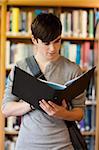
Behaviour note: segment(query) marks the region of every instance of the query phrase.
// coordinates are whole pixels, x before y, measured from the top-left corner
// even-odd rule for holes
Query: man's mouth
[[[47,53],[51,55],[55,54],[55,52],[49,52],[51,53]]]

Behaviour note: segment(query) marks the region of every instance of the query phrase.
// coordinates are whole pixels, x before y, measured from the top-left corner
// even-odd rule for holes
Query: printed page
[[[41,81],[48,84],[48,86],[49,86],[57,90],[63,90],[67,87],[64,85],[53,82],[48,81],[40,79],[39,80]]]

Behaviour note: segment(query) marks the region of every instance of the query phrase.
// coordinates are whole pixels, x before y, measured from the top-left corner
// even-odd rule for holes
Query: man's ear
[[[31,38],[34,45],[37,44],[37,40],[35,39],[33,35],[32,34]]]

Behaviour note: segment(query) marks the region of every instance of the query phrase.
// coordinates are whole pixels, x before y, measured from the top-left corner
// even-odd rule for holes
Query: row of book
[[[94,104],[96,104],[96,86],[97,88],[96,76],[94,75],[95,76],[91,78],[90,82],[86,91],[87,103],[88,106],[88,101],[90,101]],[[90,103],[89,102],[89,104],[90,104]]]
[[[53,9],[48,9],[44,10],[40,9],[31,10],[25,11],[27,10],[23,10],[17,7],[12,7],[8,10],[10,11],[7,11],[7,23],[6,30],[9,34],[9,32],[14,33],[19,33],[17,32],[26,33],[30,34],[31,32],[31,24],[33,19],[39,14],[43,12],[47,13],[48,12],[52,12],[53,14]]]
[[[71,61],[75,62],[83,68],[87,69],[91,67],[97,63],[97,58],[95,57],[98,57],[97,52],[98,52],[96,47],[91,47],[91,43],[86,41],[87,42],[85,42],[81,44],[76,44],[69,42],[64,41],[62,44],[60,52],[61,55],[71,60]],[[33,46],[32,44],[20,43],[14,43],[8,40],[7,39],[6,46],[6,68],[9,68],[11,64],[15,63],[20,60],[26,57],[33,55]]]
[[[60,14],[60,19],[62,23],[63,28],[62,31],[62,35],[65,36],[83,37],[84,38],[88,37],[93,38],[94,36],[94,11],[92,10],[86,11],[88,10],[73,10],[72,12],[68,11],[70,12],[66,11]]]
[[[5,121],[5,131],[18,131],[20,128],[21,121],[21,117],[16,117],[10,116],[12,117],[8,117]]]
[[[11,43],[10,41],[6,41],[6,68],[10,68],[12,64],[16,63],[16,62],[21,60],[22,59],[30,56],[33,55],[33,45],[31,44],[19,43],[15,44],[17,43]]]
[[[74,62],[75,62],[83,68],[88,68],[92,67],[95,63],[95,58],[96,60],[95,56],[97,55],[96,53],[97,51],[95,47],[91,47],[91,43],[87,41],[81,44],[77,44],[65,41],[64,41],[61,47],[61,52],[60,50],[61,55],[69,59]]]
[[[12,136],[14,137],[6,137],[5,142],[5,150],[15,150],[15,146],[17,138],[17,136]]]
[[[95,131],[96,122],[95,124],[96,120],[95,119],[95,113],[96,109],[95,106],[91,105],[93,106],[88,106],[85,108],[84,117],[80,122],[78,126],[82,132],[85,131]]]
[[[60,18],[62,25],[62,35],[65,36],[84,37],[82,38],[88,37],[93,38],[94,36],[94,29],[97,21],[99,21],[99,11],[94,11],[93,9],[85,10],[82,9],[78,10],[73,10],[65,11],[59,14],[52,8],[41,9],[25,10],[21,8],[15,7],[11,7],[7,12],[7,22],[6,31],[14,34],[21,32],[22,33],[31,33],[31,24],[33,20],[38,14],[43,13],[41,12],[47,13],[49,12],[54,13]]]
[[[95,137],[93,136],[85,136],[85,142],[86,140],[88,150],[95,150]]]

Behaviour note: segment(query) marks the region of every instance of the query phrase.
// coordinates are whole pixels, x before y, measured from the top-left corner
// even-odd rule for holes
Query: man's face
[[[51,61],[56,60],[59,56],[59,52],[61,44],[61,36],[58,36],[57,38],[49,43],[46,43],[42,42],[39,38],[38,41],[36,44],[37,48],[37,54],[41,55],[40,56],[45,58],[46,60]]]

